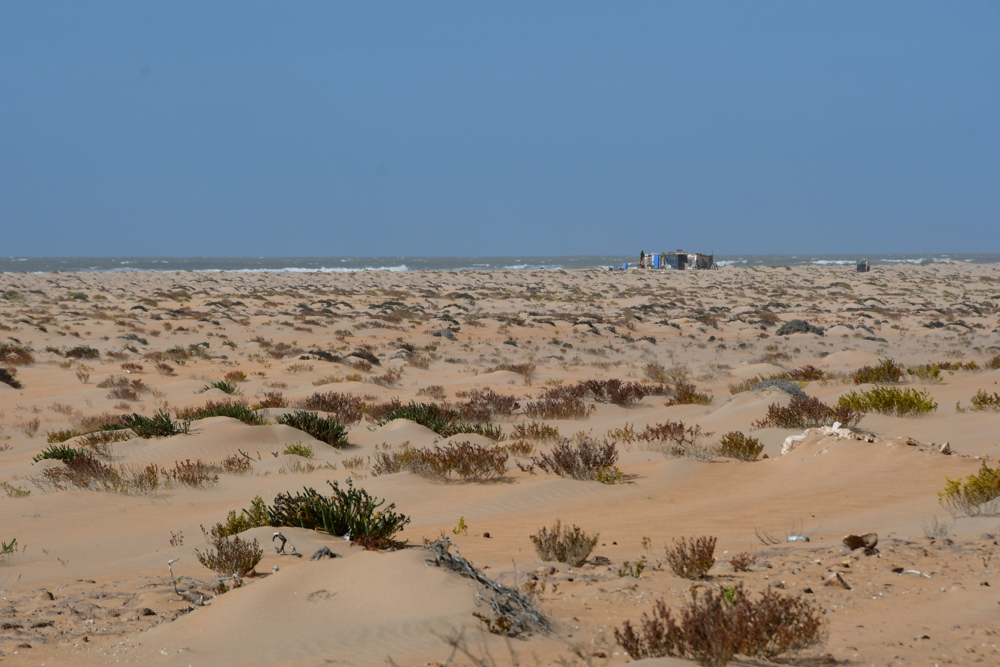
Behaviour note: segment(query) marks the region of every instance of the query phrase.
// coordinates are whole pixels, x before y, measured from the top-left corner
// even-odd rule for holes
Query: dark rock
[[[456,340],[454,334],[452,330],[448,328],[444,328],[431,332],[430,336],[438,337],[442,337],[452,341]]]
[[[824,334],[824,330],[803,320],[797,319],[793,319],[782,325],[775,333],[775,335],[789,335],[793,333],[813,333],[821,336]]]

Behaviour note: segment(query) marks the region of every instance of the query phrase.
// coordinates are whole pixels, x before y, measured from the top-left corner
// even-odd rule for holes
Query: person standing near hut
[[[640,255],[639,266],[640,270],[646,268],[646,263],[644,250],[641,250]]]

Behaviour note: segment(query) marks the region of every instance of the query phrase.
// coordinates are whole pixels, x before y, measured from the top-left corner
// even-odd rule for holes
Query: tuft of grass
[[[598,541],[599,534],[588,535],[575,524],[571,528],[563,529],[558,519],[551,529],[543,528],[530,537],[538,556],[544,561],[554,561],[566,563],[572,567],[577,567],[584,564]]]
[[[100,359],[100,351],[92,347],[85,345],[80,345],[65,351],[62,356],[75,359]]]
[[[349,445],[346,428],[336,419],[320,417],[316,412],[297,411],[279,416],[276,421],[280,424],[284,424],[303,431],[315,438],[334,447],[341,448]]]
[[[738,431],[731,431],[722,436],[717,452],[718,455],[749,462],[756,461],[762,451],[764,446],[757,438],[746,435]]]
[[[42,460],[51,459],[56,459],[68,464],[78,457],[87,458],[93,458],[93,454],[89,451],[84,449],[72,447],[64,444],[53,444],[33,457],[32,461],[37,463]]]
[[[321,529],[332,535],[342,536],[367,549],[385,549],[402,547],[407,543],[396,540],[396,534],[410,522],[410,518],[396,512],[394,503],[382,508],[385,501],[372,496],[362,488],[355,488],[350,477],[346,483],[346,490],[340,488],[338,482],[328,482],[334,493],[330,496],[324,496],[311,488],[305,488],[301,494],[280,493],[275,499],[273,506],[267,509],[270,526],[291,526],[309,529]]]
[[[4,367],[0,366],[0,382],[1,382],[15,389],[22,389],[22,384],[16,378],[16,369]]]
[[[939,503],[955,516],[995,516],[1000,514],[1000,467],[991,470],[984,459],[977,474],[969,475],[963,483],[961,478],[954,480],[946,477],[946,488],[938,494],[939,498]]]
[[[57,431],[51,431],[47,433],[47,443],[60,443],[83,434],[81,432],[75,429],[64,429]]]
[[[295,442],[297,443],[290,444],[285,447],[282,453],[286,455],[296,455],[308,459],[312,459],[314,456],[314,451],[312,446],[308,444],[304,444],[300,442]]]
[[[735,572],[745,572],[749,571],[750,567],[756,563],[758,559],[757,557],[746,552],[742,552],[731,558],[729,562]]]
[[[512,428],[512,438],[520,440],[532,440],[544,442],[559,439],[559,429],[541,422],[533,421],[532,422],[515,424]]]
[[[107,424],[101,427],[101,430],[117,430],[122,428],[131,429],[139,438],[166,437],[189,432],[189,421],[174,422],[166,410],[160,410],[151,418],[135,413],[128,415],[123,415],[120,419],[120,425],[114,424]]]
[[[853,391],[839,398],[839,405],[841,409],[862,413],[869,412],[899,416],[912,416],[934,412],[938,406],[926,390],[918,390],[910,388],[903,389],[896,387],[876,386],[860,393]]]
[[[499,426],[486,423],[473,423],[461,421],[458,412],[449,408],[439,406],[435,403],[417,403],[412,400],[409,404],[396,406],[386,412],[381,420],[376,422],[376,426],[382,426],[396,419],[408,419],[424,426],[447,438],[457,434],[476,433],[497,441],[503,440],[505,436]]]
[[[700,425],[686,426],[683,422],[669,420],[664,423],[648,425],[639,433],[628,423],[622,428],[610,430],[606,436],[610,439],[623,441],[629,444],[636,444],[644,448],[659,451],[666,456],[690,458],[701,460],[708,460],[716,454],[716,449],[703,444],[703,439],[713,436],[713,432],[703,432]]]
[[[715,562],[714,553],[717,538],[708,536],[695,538],[675,540],[672,546],[666,548],[666,560],[675,574],[688,579],[696,580],[704,578]]]
[[[245,401],[238,401],[234,402],[227,399],[220,401],[208,401],[203,407],[181,409],[177,411],[177,417],[182,420],[191,421],[220,416],[236,419],[248,425],[260,425],[264,424],[263,418],[256,414],[254,410],[249,407]]]
[[[866,384],[893,384],[898,383],[902,380],[904,372],[903,367],[890,358],[886,358],[874,366],[865,366],[853,373],[852,378],[855,385]]]
[[[228,380],[218,380],[210,383],[204,387],[205,390],[212,389],[218,389],[229,395],[237,395],[242,393],[236,383]]]

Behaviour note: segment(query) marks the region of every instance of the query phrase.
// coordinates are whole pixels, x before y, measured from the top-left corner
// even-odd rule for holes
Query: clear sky
[[[632,254],[642,247],[679,247],[719,253],[1000,252],[1000,2],[982,2],[367,2],[56,2],[4,0],[0,10],[0,256],[286,256]]]

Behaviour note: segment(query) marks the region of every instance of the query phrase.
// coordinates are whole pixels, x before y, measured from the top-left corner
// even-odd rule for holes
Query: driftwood
[[[549,633],[552,629],[552,623],[538,608],[531,599],[517,590],[494,581],[460,555],[458,548],[446,537],[426,547],[433,557],[425,559],[425,564],[447,568],[477,582],[481,587],[477,594],[478,598],[490,606],[495,618],[491,619],[478,615],[492,630],[513,637],[534,632]],[[455,554],[450,553],[451,546],[455,546]]]

